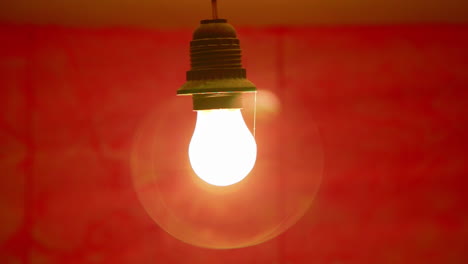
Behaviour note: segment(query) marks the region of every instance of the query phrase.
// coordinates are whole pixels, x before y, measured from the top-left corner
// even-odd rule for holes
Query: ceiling
[[[468,23],[468,1],[464,0],[256,0],[218,0],[219,12],[221,17],[225,17],[237,25],[263,26],[268,25],[323,25],[346,24],[397,24],[430,23]],[[54,24],[72,26],[100,27],[113,26],[127,26],[168,28],[181,27],[191,27],[199,21],[210,16],[210,0],[61,0],[0,0],[0,22],[27,24]]]

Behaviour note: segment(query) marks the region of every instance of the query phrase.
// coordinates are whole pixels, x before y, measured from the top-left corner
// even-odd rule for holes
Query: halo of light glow
[[[272,101],[265,98],[258,98],[256,131],[257,159],[255,165],[247,177],[235,184],[220,186],[208,184],[197,176],[192,167],[187,150],[193,135],[197,120],[197,114],[192,111],[190,99],[178,98],[169,95],[161,99],[166,103],[159,104],[153,112],[148,112],[147,118],[141,121],[133,145],[131,160],[132,175],[135,190],[141,203],[148,214],[159,226],[173,237],[184,242],[198,247],[222,249],[247,247],[264,242],[277,236],[286,230],[300,219],[310,207],[319,187],[323,171],[323,153],[317,128],[312,122],[303,105],[290,102],[286,105],[272,107]],[[253,125],[253,113],[247,106],[242,112],[247,125]]]

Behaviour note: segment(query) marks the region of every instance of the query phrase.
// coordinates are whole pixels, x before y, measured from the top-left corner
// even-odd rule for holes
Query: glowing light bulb
[[[245,123],[241,113],[240,109],[221,109],[217,110],[209,110],[197,111],[197,119],[195,129],[189,147],[189,157],[192,168],[199,178],[210,184],[220,186],[226,186],[234,184],[242,180],[247,176],[254,166],[256,160],[257,148],[255,140]]]

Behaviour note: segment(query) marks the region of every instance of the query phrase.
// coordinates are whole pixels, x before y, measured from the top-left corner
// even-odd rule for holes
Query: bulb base
[[[192,98],[193,98],[193,110],[203,110],[224,109],[242,109],[242,101],[241,97],[239,93],[215,93],[213,94],[194,94]]]
[[[194,110],[241,108],[240,100],[233,93],[256,92],[256,86],[246,78],[246,70],[242,68],[240,43],[235,30],[225,19],[214,19],[212,20],[202,20],[200,25],[193,34],[193,39],[190,44],[191,69],[187,73],[186,77],[187,81],[177,92],[178,95],[201,95],[199,96],[194,96]],[[213,104],[213,108],[206,108]]]

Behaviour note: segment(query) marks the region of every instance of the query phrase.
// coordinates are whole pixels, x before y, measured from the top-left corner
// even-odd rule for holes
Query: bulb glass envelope
[[[210,184],[218,186],[228,186],[242,181],[250,172],[255,165],[257,150],[257,146],[254,138],[248,128],[244,120],[240,109],[219,109],[215,110],[207,110],[197,111],[197,119],[195,129],[189,147],[189,156],[191,165],[194,171],[201,179]]]

